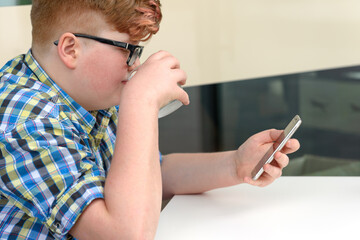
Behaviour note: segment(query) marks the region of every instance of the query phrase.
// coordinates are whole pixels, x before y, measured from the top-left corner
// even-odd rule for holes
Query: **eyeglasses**
[[[85,34],[75,33],[74,36],[79,37],[90,39],[103,43],[129,50],[130,52],[129,56],[127,60],[127,64],[128,66],[132,66],[139,57],[140,59],[144,47],[143,46],[135,45],[123,42],[117,41],[112,40],[94,36]],[[58,43],[58,40],[57,39],[54,43],[57,47]]]

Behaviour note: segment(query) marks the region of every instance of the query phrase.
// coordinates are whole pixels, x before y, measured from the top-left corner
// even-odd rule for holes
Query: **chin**
[[[119,104],[117,103],[105,103],[102,101],[100,99],[98,103],[102,103],[100,104],[94,104],[90,106],[86,106],[85,109],[88,111],[92,111],[105,110],[115,106]]]
[[[102,94],[101,96],[97,96],[97,97],[93,99],[91,107],[92,110],[105,110],[118,105],[120,104],[121,94],[118,93],[122,91],[118,89],[116,90],[118,91],[110,91],[106,94]]]

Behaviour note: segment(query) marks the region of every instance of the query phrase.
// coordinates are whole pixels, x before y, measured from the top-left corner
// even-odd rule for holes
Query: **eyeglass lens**
[[[128,65],[131,66],[134,64],[137,59],[138,58],[139,58],[141,54],[141,50],[140,48],[136,48],[132,54],[132,55],[129,61]]]

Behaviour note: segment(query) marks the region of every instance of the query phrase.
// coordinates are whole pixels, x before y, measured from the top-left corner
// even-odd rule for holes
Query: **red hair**
[[[160,0],[67,0],[32,0],[32,6],[31,15],[33,42],[38,45],[50,44],[60,36],[63,32],[81,32],[89,34],[95,34],[100,30],[96,28],[95,13],[102,17],[111,27],[120,32],[129,34],[131,41],[145,41],[158,32],[162,17]]]

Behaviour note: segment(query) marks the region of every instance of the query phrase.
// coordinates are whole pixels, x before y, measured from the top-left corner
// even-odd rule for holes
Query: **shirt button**
[[[60,222],[56,222],[54,225],[56,229],[55,230],[57,234],[61,234],[62,232],[63,227],[62,226]]]

